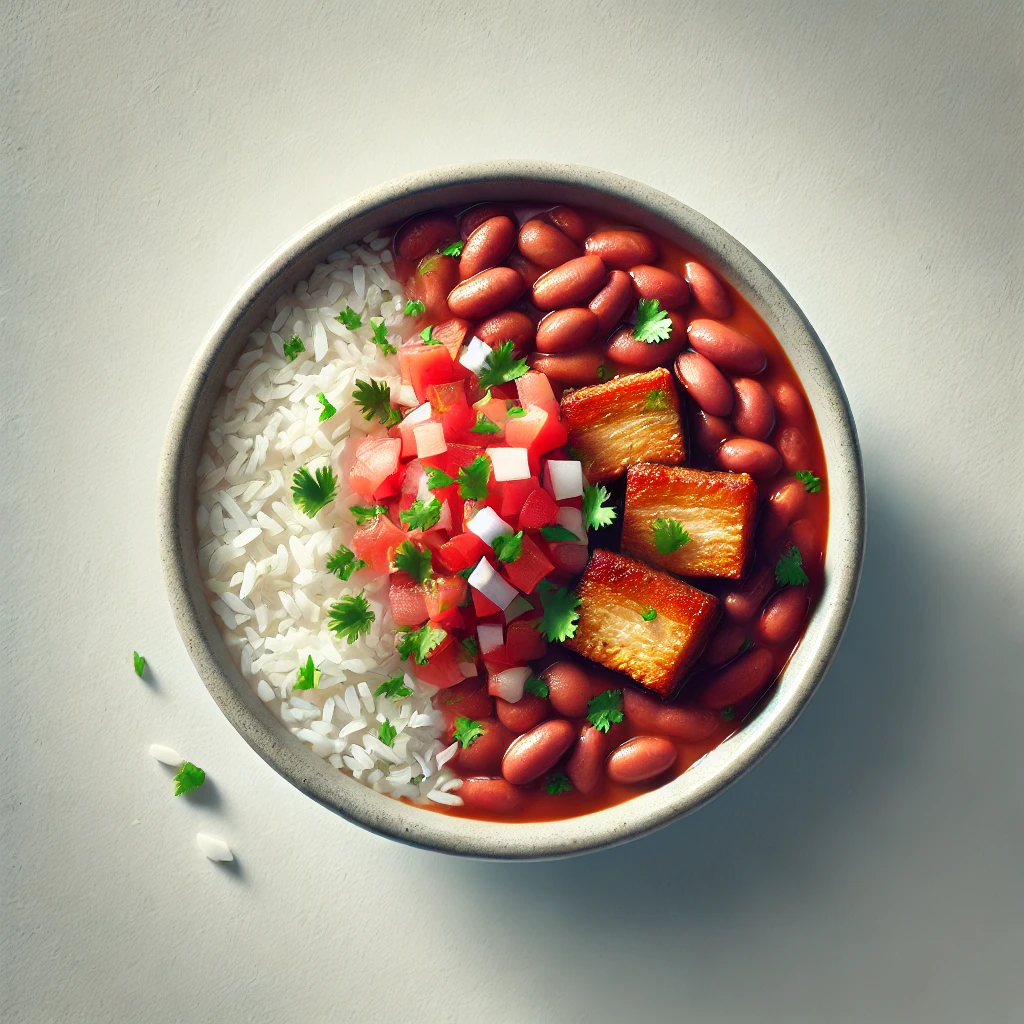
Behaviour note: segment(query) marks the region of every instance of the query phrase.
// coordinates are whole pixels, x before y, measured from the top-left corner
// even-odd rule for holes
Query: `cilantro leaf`
[[[425,304],[418,300],[408,300],[404,308],[404,315],[414,317],[422,314],[425,310]]]
[[[622,710],[623,696],[621,689],[603,691],[588,702],[588,719],[593,726],[600,731],[606,733],[610,731],[612,724],[622,722],[624,715]]]
[[[374,692],[374,696],[385,696],[391,699],[397,699],[412,695],[412,689],[405,685],[404,673],[398,673],[382,683],[377,688]]]
[[[313,660],[312,655],[309,655],[305,663],[298,668],[296,681],[293,685],[293,690],[305,690],[317,688],[321,673],[315,666]]]
[[[536,621],[536,628],[547,640],[561,642],[574,636],[578,626],[580,599],[574,592],[562,587],[556,590],[554,586],[546,581],[542,581],[536,588],[541,600],[543,611],[542,617]]]
[[[145,671],[146,665],[146,659],[137,652],[133,650],[133,660],[134,670],[137,676],[142,677]]]
[[[744,638],[744,639],[737,653],[742,654],[753,646],[753,640],[748,636]]]
[[[597,529],[611,525],[617,517],[616,509],[604,503],[609,500],[609,493],[603,485],[589,485],[584,488],[582,503],[583,518],[587,529]]]
[[[455,484],[453,478],[443,471],[434,467],[424,467],[427,479],[427,485],[430,490],[436,490]]]
[[[641,613],[641,616],[644,621],[654,621],[657,617],[657,610],[652,606]]]
[[[305,347],[301,338],[297,335],[293,335],[283,346],[285,356],[289,362],[293,361],[297,358],[299,354],[305,351]]]
[[[423,665],[427,664],[429,654],[445,640],[447,633],[444,629],[433,627],[428,623],[415,630],[406,631],[396,642],[396,650],[403,659],[412,658],[416,664]]]
[[[439,520],[442,509],[440,501],[436,497],[427,502],[422,499],[417,499],[409,509],[400,512],[399,517],[400,521],[410,529],[417,529],[426,530],[436,525]]]
[[[423,257],[420,261],[417,267],[417,275],[421,276],[436,270],[440,262],[439,254],[436,252]]]
[[[459,240],[448,245],[438,250],[439,254],[445,256],[460,257],[464,248],[465,242]]]
[[[475,564],[458,571],[457,575],[461,576],[464,579],[468,580],[469,576],[472,574],[476,567]]]
[[[387,340],[387,328],[383,320],[375,323],[372,319],[370,323],[372,330],[372,338],[373,344],[379,348],[384,355],[396,354],[397,348]]]
[[[175,786],[174,795],[178,796],[186,794],[204,785],[206,775],[205,771],[189,761],[184,761],[173,779]]]
[[[470,432],[491,435],[501,433],[501,427],[499,426],[481,412],[478,412],[477,419],[475,425],[470,428]]]
[[[457,476],[460,496],[465,500],[484,500],[487,496],[487,485],[491,470],[491,464],[489,458],[483,454],[476,457],[470,465],[459,469]]]
[[[348,507],[350,512],[356,520],[357,525],[363,525],[374,520],[380,515],[386,513],[387,509],[383,506],[379,505],[365,506],[356,505]]]
[[[467,748],[479,738],[484,735],[484,728],[482,723],[462,716],[456,716],[454,728],[452,734],[452,739],[458,742],[461,748]]]
[[[432,575],[431,558],[431,551],[419,549],[412,541],[406,540],[396,549],[393,562],[397,571],[405,572],[418,583],[423,583]]]
[[[337,550],[328,559],[326,563],[326,570],[344,581],[348,581],[353,573],[358,570],[367,567],[367,563],[355,556],[354,552],[342,543]]]
[[[501,534],[494,538],[492,545],[495,556],[500,562],[507,563],[514,562],[520,558],[522,551],[523,530],[510,534]]]
[[[335,319],[348,329],[353,330],[360,328],[362,324],[360,315],[349,306],[346,306]]]
[[[463,649],[471,656],[475,658],[479,653],[479,644],[478,639],[474,636],[466,636],[460,643]]]
[[[401,421],[401,413],[391,406],[391,397],[390,386],[385,383],[369,380],[365,381],[359,380],[354,385],[352,394],[353,400],[360,406],[364,420],[371,421],[376,417],[381,424],[389,427]]]
[[[611,375],[610,369],[603,363],[598,366],[596,375],[599,382],[607,381]]]
[[[378,734],[380,741],[389,747],[393,747],[394,741],[397,735],[397,730],[386,717],[380,724]]]
[[[322,408],[319,418],[319,422],[323,422],[335,415],[337,411],[334,405],[328,400],[323,392],[319,392],[317,396]]]
[[[478,376],[478,382],[481,390],[510,382],[524,375],[529,370],[525,358],[516,359],[513,354],[514,344],[512,340],[505,340],[493,349],[486,358],[484,366]]]
[[[549,698],[549,688],[547,683],[542,678],[532,675],[528,677],[524,686],[524,691],[541,698]]]
[[[735,716],[735,711],[734,706],[730,705],[722,709],[721,714],[723,719],[727,721],[732,721]]]
[[[319,467],[312,475],[308,468],[304,466],[294,473],[291,490],[295,503],[307,517],[312,518],[336,497],[337,479],[332,469],[328,466]]]
[[[817,493],[821,491],[822,487],[821,479],[812,472],[808,470],[802,470],[794,473],[795,478],[804,483],[806,493]]]
[[[547,540],[555,542],[569,541],[574,542],[579,542],[580,538],[574,533],[562,525],[557,525],[541,526],[540,531],[541,535]]]
[[[673,553],[689,542],[690,538],[688,533],[677,519],[656,518],[652,529],[655,547],[658,553],[663,554]]]
[[[434,328],[432,325],[422,330],[419,335],[424,344],[431,345],[438,345],[442,343],[440,339],[436,339],[433,334]]]
[[[521,406],[510,406],[507,410],[507,415],[511,418],[519,418],[527,415],[527,410]]]
[[[655,388],[649,392],[644,406],[644,411],[655,411],[665,409],[669,407],[669,398],[668,393],[663,390]]]
[[[368,633],[376,617],[364,593],[358,595],[345,597],[331,605],[329,611],[328,626],[336,635],[351,644],[360,636]]]
[[[547,794],[556,795],[571,791],[573,787],[567,775],[562,772],[554,772],[548,778],[545,786]]]
[[[792,545],[779,558],[774,571],[776,581],[783,586],[798,586],[808,583],[808,577],[802,566],[802,557],[798,547]]]
[[[673,326],[667,312],[661,309],[659,301],[655,299],[640,299],[638,305],[637,319],[633,332],[633,338],[649,343],[659,343],[668,339],[672,332]]]

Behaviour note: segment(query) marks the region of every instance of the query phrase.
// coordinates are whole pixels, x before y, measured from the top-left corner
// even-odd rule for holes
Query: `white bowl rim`
[[[752,767],[793,724],[821,680],[842,638],[860,579],[865,533],[865,500],[861,454],[850,407],[829,356],[794,300],[763,264],[723,229],[676,199],[640,182],[586,166],[528,160],[501,160],[440,167],[405,176],[370,189],[329,211],[293,237],[256,270],[211,330],[189,368],[171,415],[159,466],[158,522],[160,551],[173,614],[189,655],[207,688],[230,722],[265,761],[303,792],[344,817],[372,831],[412,845],[458,855],[492,859],[545,859],[607,847],[651,832],[711,801]],[[228,369],[268,306],[330,252],[380,226],[439,205],[484,201],[488,198],[597,204],[635,223],[678,238],[741,292],[774,331],[801,379],[818,422],[828,465],[830,512],[824,591],[797,649],[768,699],[739,731],[673,781],[619,805],[579,817],[547,822],[507,823],[452,817],[380,795],[330,766],[298,741],[264,706],[236,667],[215,625],[203,591],[194,537],[195,470],[212,403]]]

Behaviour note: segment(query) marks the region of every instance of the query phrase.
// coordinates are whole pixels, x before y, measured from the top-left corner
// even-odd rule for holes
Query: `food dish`
[[[398,255],[394,276],[387,277],[389,287],[378,289],[385,319],[393,317],[398,353],[363,353],[374,359],[397,355],[400,365],[392,368],[396,395],[403,389],[408,416],[390,425],[392,402],[376,401],[364,379],[356,393],[362,412],[380,420],[377,436],[354,438],[341,454],[328,450],[325,459],[337,465],[328,492],[344,487],[361,494],[367,503],[381,503],[385,511],[375,515],[375,504],[364,505],[367,522],[349,532],[343,560],[351,569],[354,559],[367,563],[367,569],[354,568],[378,582],[394,567],[397,549],[406,546],[400,563],[404,573],[395,574],[389,582],[388,611],[374,609],[372,618],[338,614],[332,602],[333,632],[354,643],[371,634],[372,621],[382,625],[374,648],[388,658],[390,638],[383,635],[383,626],[407,626],[406,641],[398,642],[412,671],[397,684],[406,689],[413,680],[444,685],[437,697],[451,690],[481,705],[481,717],[444,721],[444,701],[432,702],[442,706],[441,734],[445,740],[454,733],[458,745],[446,762],[436,763],[449,746],[419,752],[433,771],[415,774],[436,778],[453,767],[469,780],[450,775],[435,792],[396,792],[396,796],[431,799],[451,813],[502,816],[536,821],[561,814],[599,813],[625,797],[623,789],[653,786],[670,777],[669,769],[691,765],[706,750],[680,750],[679,738],[661,721],[671,717],[655,697],[610,678],[587,703],[613,693],[612,728],[624,727],[613,757],[607,749],[598,762],[607,766],[599,793],[588,804],[585,783],[559,791],[552,771],[563,767],[583,780],[589,769],[578,764],[585,745],[581,731],[606,733],[591,722],[556,715],[532,722],[532,729],[523,731],[525,696],[537,715],[536,702],[556,700],[522,690],[528,680],[544,677],[545,642],[562,641],[600,662],[599,648],[608,648],[608,609],[622,621],[621,608],[638,601],[621,597],[632,586],[636,594],[649,592],[664,604],[664,625],[677,620],[680,627],[672,631],[678,650],[671,644],[651,644],[657,616],[654,606],[631,611],[635,623],[612,646],[617,656],[603,658],[610,668],[626,668],[639,684],[668,699],[698,656],[726,657],[738,653],[729,649],[730,630],[719,630],[706,655],[703,654],[722,603],[729,616],[751,619],[742,609],[748,606],[759,608],[765,596],[764,570],[769,567],[758,562],[759,551],[778,541],[783,530],[792,529],[797,495],[776,502],[776,513],[761,529],[776,536],[763,535],[759,546],[753,540],[753,477],[765,483],[783,469],[776,449],[762,441],[774,428],[766,425],[762,397],[750,384],[769,362],[768,378],[794,408],[803,399],[791,372],[788,381],[772,379],[785,373],[787,362],[769,329],[762,323],[756,332],[758,317],[737,293],[719,284],[708,267],[695,272],[699,312],[723,314],[719,308],[724,293],[738,307],[734,327],[765,336],[756,343],[741,332],[730,335],[728,327],[708,316],[692,316],[684,274],[672,275],[672,260],[682,268],[675,243],[640,224],[629,235],[615,234],[615,224],[601,224],[606,211],[580,206],[566,212],[583,220],[586,232],[574,240],[563,231],[561,240],[548,229],[559,230],[558,210],[511,211],[517,215],[513,221],[500,211],[453,240],[438,237],[424,240],[425,228],[447,218],[437,215],[419,218],[400,230],[393,243],[384,235],[367,239],[367,247],[386,239],[375,251]],[[779,600],[755,639],[741,634],[735,645],[754,639],[754,648],[712,675],[714,664],[694,689],[691,678],[683,691],[701,698],[680,710],[693,722],[701,719],[708,750],[735,728],[743,710],[741,700],[755,701],[790,651],[779,646],[792,640],[807,601]],[[226,583],[245,589],[248,597],[259,582],[273,571],[293,581],[305,571],[315,577],[323,572],[315,557],[339,556],[341,548],[332,549],[338,538],[330,534],[331,526],[304,553],[310,565],[296,551],[254,570],[238,569]],[[260,352],[243,353],[234,378],[228,377],[228,393],[249,375],[266,400],[305,388],[299,399],[312,398],[310,383],[301,380],[297,389],[288,371],[286,340],[279,335],[276,352],[280,365],[262,367]],[[614,505],[615,487],[623,487],[626,529],[620,541],[625,550],[596,549],[589,561],[581,543],[582,490],[588,487],[586,518],[593,527],[606,527],[603,515],[594,512]],[[820,590],[823,576],[816,577],[829,518],[826,494],[819,491],[817,518],[805,521],[803,551],[791,535],[781,551],[799,563],[806,553],[812,587]],[[743,382],[734,385],[734,413],[730,432],[740,437],[721,444],[710,436],[717,429],[711,410],[720,408],[722,396],[714,394],[715,377],[699,364],[695,372],[685,361],[696,354]],[[676,428],[674,434],[666,412],[678,418],[679,401],[664,363],[671,364],[688,339],[694,350],[676,368],[689,394],[699,393],[705,407],[690,432]],[[437,715],[415,703],[420,693],[404,694],[414,707],[406,722],[382,714],[371,701],[380,723],[379,743],[392,750],[384,730],[399,728],[403,734],[421,728],[439,742]],[[586,601],[578,625],[573,610],[560,607],[551,616],[537,585],[553,580],[552,601],[570,599],[571,586],[584,568],[582,592],[596,594],[593,584],[605,585],[604,603]],[[481,766],[481,749],[498,755],[504,787],[524,787],[530,794],[542,792],[547,803],[564,809],[542,810],[534,799],[497,801],[484,793],[502,788],[476,779],[486,767],[489,779],[499,778],[495,765]],[[370,765],[345,762],[348,750],[330,753],[344,768],[377,783],[399,773],[398,785],[414,784],[399,772],[383,772],[384,751],[362,735],[364,752],[379,755]],[[664,551],[644,551],[656,529],[644,525],[644,517],[662,501],[679,513],[662,526],[684,536]],[[802,440],[808,481],[825,477],[825,458],[805,403],[797,414],[803,417]],[[686,566],[688,581],[681,581],[667,571],[680,565],[637,563],[635,555],[649,563],[668,558],[687,546],[686,511],[697,514],[692,542],[698,555]],[[237,527],[242,517],[259,515],[260,489],[280,490],[264,478],[245,500],[251,504],[245,509],[216,501],[200,531],[220,509],[222,537],[224,512],[230,512]],[[315,490],[323,481],[314,464],[306,477],[292,476],[292,491],[302,503],[301,482],[312,488],[304,497],[325,506],[338,494]],[[327,741],[337,744],[344,736],[326,713],[304,739],[322,752]],[[665,337],[643,338],[645,327],[631,324],[615,329],[630,303],[642,297],[641,317],[648,316]],[[325,357],[323,305],[305,340],[318,364]],[[410,326],[397,316],[396,297],[403,282],[411,281],[401,299],[423,304],[419,318]],[[302,429],[270,430],[285,437],[284,448],[291,459],[310,449]],[[678,463],[686,456],[686,434],[696,441],[687,461],[706,461],[712,448],[715,467],[674,471],[664,470],[664,464]],[[343,413],[352,395],[339,392],[320,392],[323,409]],[[360,708],[351,706],[351,695],[389,700],[388,692],[363,693],[351,686],[343,699],[353,722]],[[240,460],[256,468],[258,445],[252,442],[231,459],[237,477]],[[325,671],[311,654],[297,667],[288,667],[294,679],[301,680],[303,666],[317,683],[316,673]],[[526,357],[533,368],[527,371],[516,345],[526,350],[526,335],[542,313],[534,341],[537,350]],[[291,549],[294,522],[264,514],[286,535]],[[648,400],[656,394],[661,400],[650,408],[629,410],[638,402],[638,384]],[[334,659],[352,662],[340,672],[357,674],[367,666],[363,657]],[[714,593],[712,578],[740,580],[729,592]],[[225,445],[222,428],[229,421],[215,413],[210,431]],[[618,308],[608,313],[598,294],[615,290]],[[795,422],[779,423],[776,440],[794,438]],[[468,682],[488,671],[491,696]],[[482,714],[484,703],[498,696],[503,714]],[[508,309],[529,285],[533,305]],[[483,646],[493,644],[477,655],[460,642],[474,638]],[[274,699],[295,696],[280,677]],[[587,606],[605,611],[603,624],[586,615]],[[470,468],[481,461],[488,473],[476,481]],[[578,453],[564,450],[572,433],[581,443]],[[282,650],[271,651],[270,665],[282,669]],[[256,617],[252,603],[236,613],[237,619]],[[563,385],[578,386],[580,389],[557,403]],[[269,333],[253,342],[270,355]],[[516,599],[523,605],[509,621],[504,614]],[[608,590],[609,581],[630,578],[625,588]],[[459,610],[465,593],[472,594],[472,611]],[[203,465],[204,480],[226,467]],[[241,421],[263,427],[259,411]],[[478,377],[493,385],[488,395],[476,387]],[[518,556],[503,560],[505,538]],[[239,498],[256,480],[238,481]],[[561,526],[564,533],[556,538],[539,532]],[[668,266],[632,263],[637,258],[662,261]],[[713,516],[704,516],[704,500],[710,495]],[[371,599],[365,587],[360,596],[368,612]],[[427,337],[407,345],[415,329]],[[620,539],[603,539],[608,548],[618,549]],[[611,492],[594,488],[597,480],[607,481]],[[302,614],[298,590],[290,603]],[[336,257],[336,264],[352,257],[354,250]],[[325,275],[299,292],[309,294]],[[598,314],[607,315],[608,327],[601,327]],[[307,702],[319,712],[324,700]],[[407,639],[419,633],[427,645]],[[351,415],[342,436],[354,429]],[[271,320],[281,317],[282,308],[273,309]],[[237,547],[237,536],[244,536],[244,529],[228,540]],[[253,430],[249,437],[266,437],[262,430]],[[753,558],[752,578],[743,576]],[[476,438],[491,438],[472,450]],[[501,740],[490,742],[488,726]],[[331,683],[340,687],[348,683],[347,677]],[[732,715],[715,714],[732,705]],[[655,610],[655,625],[644,613]],[[620,430],[612,420],[624,416]],[[601,672],[591,668],[591,683]],[[229,588],[217,598],[227,602]],[[242,547],[263,539],[246,539]],[[402,700],[392,702],[400,714]],[[472,324],[478,341],[468,335]],[[738,489],[732,477],[743,478]],[[459,256],[447,252],[462,247]],[[340,317],[346,312],[340,307],[334,312]],[[607,443],[617,436],[621,445]]]

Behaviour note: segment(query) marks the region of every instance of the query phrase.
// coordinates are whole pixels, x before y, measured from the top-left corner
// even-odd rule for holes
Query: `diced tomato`
[[[479,591],[474,588],[470,588],[471,592],[474,609],[478,617],[483,617],[499,613],[501,610],[497,605]]]
[[[538,477],[531,477],[526,480],[507,481],[499,485],[501,493],[501,503],[498,512],[504,519],[519,515],[527,498],[539,485]]]
[[[520,402],[524,408],[538,407],[543,409],[550,414],[558,415],[559,405],[546,375],[538,371],[530,371],[516,381],[517,390]]]
[[[353,490],[363,497],[371,500],[397,493],[399,463],[402,446],[401,440],[389,437],[364,437],[357,447],[353,464],[349,474],[349,483]]]
[[[521,505],[519,513],[519,528],[524,529],[538,529],[543,526],[554,523],[559,507],[543,487],[536,486],[524,500]]]
[[[429,684],[442,688],[451,687],[463,681],[464,677],[458,661],[459,644],[449,635],[440,645],[431,652],[426,665],[418,665],[411,657],[408,663],[411,671],[416,677]]]
[[[440,565],[448,571],[456,573],[476,565],[488,550],[487,545],[478,537],[474,534],[467,532],[454,537],[441,546],[438,550],[438,560]]]
[[[425,303],[426,308],[425,312],[430,321],[437,322],[451,317],[451,312],[447,304],[447,297],[451,290],[459,283],[458,262],[454,257],[440,255],[432,252],[420,259],[417,265],[416,272],[406,285],[406,294]]]
[[[440,520],[439,525],[421,534],[418,539],[419,544],[433,552],[437,552],[447,541],[446,533],[440,528]],[[445,514],[442,511],[442,520]]]
[[[430,345],[414,344],[401,347],[398,352],[402,378],[412,385],[420,402],[427,401],[427,388],[432,385],[444,384],[460,379],[461,374],[457,371],[447,348],[443,345]]]
[[[413,458],[406,466],[400,489],[402,495],[416,495],[419,489],[421,480],[425,472],[422,464],[418,458]]]
[[[457,478],[458,471],[470,465],[478,457],[482,454],[480,448],[461,443],[448,445],[447,460],[445,470],[453,479]]]
[[[433,415],[440,418],[446,439],[458,440],[476,423],[476,413],[470,408],[466,395],[464,381],[459,380],[442,384],[433,384],[427,388],[427,396],[433,411]]]
[[[496,674],[515,664],[508,655],[506,645],[503,644],[484,655],[483,658],[484,666],[488,674]]]
[[[541,581],[555,568],[537,545],[527,534],[523,536],[520,557],[513,562],[502,563],[500,567],[508,581],[524,593],[531,593]]]
[[[450,632],[462,634],[466,632],[466,619],[463,609],[456,607],[447,610],[435,618],[431,618],[431,622],[435,625],[444,628]]]
[[[391,562],[396,548],[407,539],[407,534],[393,523],[387,516],[379,515],[371,522],[357,528],[352,541],[352,549],[357,557],[363,560],[378,573],[385,574],[391,572]]]
[[[510,419],[506,425],[505,436],[506,443],[511,447],[522,447],[527,449],[532,469],[539,474],[539,460],[542,455],[566,443],[568,436],[566,430],[559,421],[557,414],[552,414],[538,407],[532,407],[525,416]]]
[[[573,575],[582,573],[589,559],[588,545],[569,542],[563,543],[553,543],[548,545],[551,561],[558,570]]]
[[[402,448],[401,454],[402,458],[409,458],[417,455],[417,447],[414,432],[416,427],[432,420],[420,420],[409,421],[404,419],[400,423],[389,429],[389,436],[401,438]]]
[[[436,620],[446,611],[458,608],[466,594],[467,586],[466,580],[457,575],[452,576],[436,576],[427,583],[425,592],[427,615],[432,620]]]
[[[459,352],[471,325],[470,321],[459,318],[453,318],[433,326],[433,339],[440,342],[449,352],[453,361],[457,359]]]
[[[391,578],[389,588],[389,598],[393,619],[397,626],[418,626],[427,620],[428,616],[425,587],[404,573],[396,573]]]
[[[543,657],[547,652],[547,642],[535,627],[536,619],[529,620],[517,619],[508,625],[506,631],[506,650],[508,659],[515,664],[524,664]]]

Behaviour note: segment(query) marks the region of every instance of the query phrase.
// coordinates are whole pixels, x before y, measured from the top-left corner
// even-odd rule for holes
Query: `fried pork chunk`
[[[671,696],[700,654],[717,623],[720,612],[718,600],[680,580],[620,554],[600,548],[592,555],[576,591],[581,599],[576,635],[564,642],[565,646],[609,669],[625,673],[642,686],[666,699]]]

